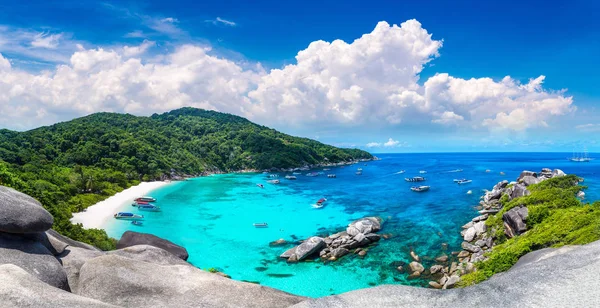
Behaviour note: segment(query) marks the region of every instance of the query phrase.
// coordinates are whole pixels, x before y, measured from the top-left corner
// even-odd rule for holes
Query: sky
[[[600,151],[597,135],[600,130],[600,91],[598,73],[600,66],[600,2],[575,0],[558,3],[543,1],[344,1],[198,1],[19,1],[0,1],[0,115],[0,128],[22,131],[102,111],[149,115],[187,106],[209,109],[235,114],[286,133],[311,138],[336,146],[357,147],[374,152],[524,151]]]

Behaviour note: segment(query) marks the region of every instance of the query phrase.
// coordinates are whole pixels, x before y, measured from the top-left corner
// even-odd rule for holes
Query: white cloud
[[[59,40],[62,38],[63,34],[61,33],[57,34],[39,33],[34,38],[31,42],[31,46],[39,48],[55,49],[57,48],[59,44]]]
[[[139,30],[134,30],[134,31],[127,33],[123,36],[126,38],[143,38],[147,36],[143,31]]]
[[[366,147],[370,148],[377,147],[381,147],[381,143],[373,142],[369,142],[371,143],[367,143],[366,146]]]
[[[565,91],[551,91],[543,88],[544,75],[523,83],[508,76],[500,80],[485,78],[461,79],[441,72],[419,84],[419,78],[424,66],[438,56],[443,41],[436,40],[415,20],[409,20],[399,26],[380,21],[373,31],[349,43],[339,40],[331,42],[316,41],[297,53],[295,64],[264,72],[259,63],[237,62],[213,55],[209,48],[192,45],[179,46],[176,50],[149,55],[145,52],[156,43],[146,40],[138,46],[121,46],[87,49],[81,44],[63,39],[56,49],[69,54],[56,69],[35,73],[22,72],[5,58],[0,56],[0,112],[10,112],[11,118],[0,119],[0,126],[15,127],[15,123],[25,128],[98,111],[112,111],[148,114],[186,106],[193,106],[238,114],[260,123],[282,129],[307,128],[321,130],[331,127],[341,128],[366,127],[390,128],[424,126],[443,129],[443,125],[452,125],[472,130],[506,130],[523,131],[535,127],[546,127],[552,124],[551,119],[574,110],[572,97],[565,96]],[[0,51],[29,53],[31,48],[17,48],[25,41],[29,42],[40,32],[16,32],[19,36],[9,36],[11,29],[0,27]],[[178,34],[182,31],[173,17],[161,18],[141,16],[143,23],[162,33]],[[387,142],[370,142],[366,147],[399,146],[406,145],[390,138]],[[44,120],[35,118],[44,113]]]
[[[399,145],[400,143],[400,142],[391,138],[389,138],[389,140],[385,143],[384,144],[385,147],[394,147]]]
[[[141,45],[135,46],[124,46],[123,49],[123,55],[126,57],[130,57],[139,55],[144,53],[151,47],[156,45],[156,43],[152,41],[144,40]]]
[[[235,22],[218,17],[216,19],[206,20],[204,21],[206,22],[214,24],[212,25],[217,25],[221,24],[222,25],[234,27],[237,25]]]
[[[576,129],[585,132],[595,132],[600,131],[600,124],[594,124],[590,123],[588,124],[583,124],[575,126]],[[1,64],[0,63],[0,66],[1,68]],[[1,62],[1,59],[0,61]]]

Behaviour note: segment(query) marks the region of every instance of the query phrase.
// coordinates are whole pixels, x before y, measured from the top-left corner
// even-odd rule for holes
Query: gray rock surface
[[[99,251],[76,247],[69,246],[64,250],[62,254],[58,255],[57,257],[60,261],[66,273],[68,282],[70,288],[72,293],[78,293],[79,285],[79,277],[80,269],[86,261],[102,255],[105,253]]]
[[[476,231],[474,227],[469,227],[464,234],[463,239],[468,242],[472,241],[475,237],[476,233]]]
[[[186,265],[160,265],[142,262],[115,255],[105,255],[87,261],[80,270],[79,291],[80,295],[116,305],[130,307],[259,307],[263,308],[274,307],[288,307],[303,300],[303,298],[256,284],[240,282],[202,271],[192,266]]]
[[[506,231],[513,231],[509,233],[516,235],[521,234],[527,230],[526,221],[528,214],[528,209],[524,205],[520,207],[516,207],[511,209],[505,213],[504,213],[502,217],[505,224],[509,226],[511,230]]]
[[[526,186],[527,186],[540,183],[541,181],[541,180],[535,177],[531,176],[525,176],[519,181],[522,183]]]
[[[543,249],[526,255],[508,272],[496,275],[489,280],[471,287],[446,290],[439,290],[397,285],[389,285],[353,291],[339,295],[304,301],[292,307],[297,308],[309,307],[313,308],[392,307],[596,307],[600,301],[600,288],[598,288],[598,279],[600,272],[600,240],[589,245],[554,249]]]
[[[323,238],[314,236],[309,238],[297,247],[294,253],[297,256],[298,260],[302,260],[314,253],[318,251],[326,246],[323,240]]]
[[[512,190],[510,196],[511,200],[520,197],[530,195],[530,192],[524,185],[520,184],[515,184],[512,188]]]
[[[54,239],[72,247],[75,247],[82,248],[90,250],[101,251],[101,250],[89,244],[73,240],[67,237],[60,234],[54,230],[50,229],[45,232],[48,237],[53,237]]]
[[[49,212],[45,210],[39,202],[33,198],[8,187],[0,186],[0,232],[15,233],[19,234],[43,232],[51,228],[53,223],[53,218]]]
[[[189,255],[187,251],[184,247],[177,245],[167,240],[158,237],[151,234],[135,232],[131,231],[126,231],[118,242],[117,245],[117,249],[125,248],[127,247],[139,245],[149,245],[157,247],[165,250],[175,255],[185,261],[188,259]]]
[[[0,233],[0,264],[13,264],[25,270],[42,281],[47,283],[52,286],[65,290],[69,290],[66,272],[58,261],[54,256],[44,245],[39,242],[32,240],[20,235],[16,235]]]
[[[360,233],[365,234],[377,232],[381,229],[381,224],[382,222],[380,218],[376,217],[366,217],[361,219],[360,219],[350,223],[346,230],[347,233],[352,236],[355,236]]]
[[[6,308],[13,307],[59,308],[63,307],[75,307],[106,308],[115,306],[103,303],[99,301],[76,295],[53,287],[41,281],[23,269],[13,264],[0,265],[0,307]]]
[[[111,255],[116,255],[126,257],[134,260],[147,262],[155,264],[164,265],[191,265],[185,261],[172,254],[167,251],[160,248],[148,245],[137,245],[135,246],[127,247],[125,248],[107,252],[106,254]]]

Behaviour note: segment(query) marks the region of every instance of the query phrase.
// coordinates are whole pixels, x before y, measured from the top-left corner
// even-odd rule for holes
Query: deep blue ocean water
[[[125,230],[151,233],[170,240],[188,249],[191,263],[202,269],[215,268],[228,274],[234,279],[255,282],[299,295],[319,297],[382,284],[426,285],[426,280],[408,280],[406,274],[397,272],[396,266],[411,261],[409,253],[412,248],[422,257],[425,266],[430,266],[438,254],[460,250],[460,227],[477,214],[475,209],[484,190],[504,179],[514,181],[522,170],[540,171],[544,167],[561,169],[567,173],[573,173],[585,179],[587,201],[597,200],[600,192],[600,161],[577,163],[567,161],[568,153],[437,153],[433,154],[379,154],[382,160],[342,167],[336,167],[323,173],[335,173],[337,178],[299,176],[297,181],[284,180],[285,173],[279,173],[280,185],[268,184],[264,174],[232,174],[209,176],[176,183],[152,192],[163,212],[145,213],[144,226],[136,226],[124,221],[111,221],[105,228],[111,237],[119,238]],[[277,256],[292,246],[270,247],[268,243],[282,238],[288,241],[304,239],[313,235],[325,235],[344,230],[348,223],[363,216],[381,216],[385,221],[382,233],[391,234],[392,238],[380,241],[378,245],[370,249],[364,260],[351,254],[333,263],[311,262],[288,264]],[[411,183],[405,182],[404,178],[420,175],[428,179],[422,184],[431,186],[430,191],[419,193],[410,191]],[[323,197],[329,199],[323,209],[314,209],[311,205]],[[458,185],[452,181],[457,178],[469,178],[473,183]],[[254,228],[254,222],[268,222],[269,228]],[[137,212],[135,208],[125,204],[122,209]],[[363,168],[363,175],[355,175],[357,168]],[[255,183],[264,183],[265,189],[258,188]],[[444,251],[442,243],[448,244],[448,249]],[[406,170],[406,174],[395,174],[401,170]],[[449,172],[461,168],[464,172]],[[418,174],[423,169],[427,174]]]

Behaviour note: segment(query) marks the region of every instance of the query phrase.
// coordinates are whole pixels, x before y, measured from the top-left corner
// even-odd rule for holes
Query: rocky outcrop
[[[190,265],[162,265],[140,261],[116,255],[105,255],[87,261],[81,268],[79,294],[80,295],[114,305],[129,307],[278,307],[288,307],[303,300],[303,298],[273,289],[255,284],[236,281],[203,271]]]
[[[527,207],[523,206],[519,206],[511,209],[503,214],[502,218],[504,222],[505,230],[506,235],[510,238],[516,235],[519,235],[527,230],[526,222],[528,215],[528,211]]]
[[[43,232],[51,228],[53,222],[53,218],[48,211],[46,211],[38,201],[31,197],[8,187],[0,186],[0,232],[20,234],[34,233]]]
[[[304,301],[292,307],[297,308],[412,307],[590,307],[595,305],[600,297],[600,290],[597,286],[597,278],[600,274],[600,241],[582,246],[544,249],[530,253],[524,256],[508,271],[500,275],[495,275],[488,280],[473,286],[442,291],[437,290],[398,285],[387,285],[348,292],[343,294]]]
[[[117,307],[96,300],[80,296],[54,287],[41,281],[31,274],[18,266],[11,264],[4,264],[0,266],[0,307],[30,307],[43,308],[66,307],[81,307],[100,308]]]
[[[139,245],[149,245],[163,249],[175,255],[183,260],[187,260],[189,256],[187,250],[183,247],[175,244],[169,241],[150,234],[131,231],[126,231],[118,242],[117,245],[117,249],[125,248],[127,247]]]
[[[356,248],[364,247],[379,241],[381,237],[374,232],[380,231],[383,221],[380,217],[365,217],[349,224],[346,230],[328,236],[324,238],[316,237],[311,237],[298,246],[288,249],[279,256],[288,260],[288,262],[297,262],[305,259],[312,255],[318,255],[323,261],[334,261],[348,254],[352,251],[357,255],[363,257],[368,252],[364,249],[359,250]]]

